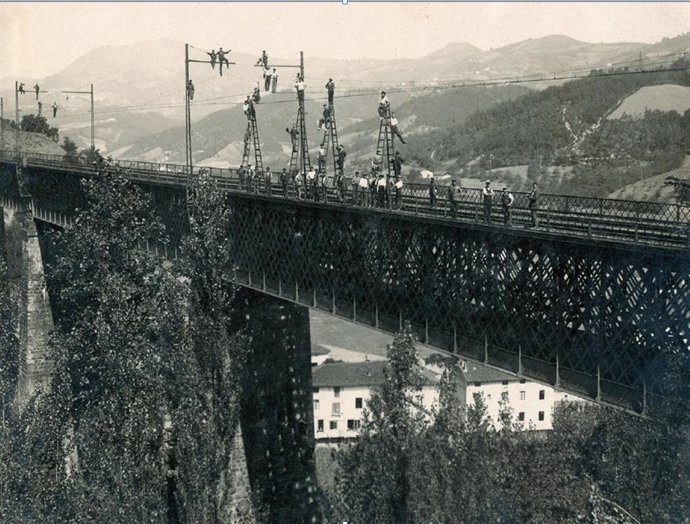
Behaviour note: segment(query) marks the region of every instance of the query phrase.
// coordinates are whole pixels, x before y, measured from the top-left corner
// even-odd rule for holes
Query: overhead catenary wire
[[[574,80],[586,78],[598,79],[607,77],[690,71],[690,67],[662,67],[657,63],[655,68],[645,69],[637,71],[606,71],[594,74],[595,69],[588,69],[582,68],[557,74],[541,75],[537,77],[533,75],[502,77],[494,79],[477,81],[469,81],[451,80],[427,84],[402,85],[395,87],[386,88],[387,93],[396,93],[450,90],[455,89],[509,85],[531,84],[549,82]],[[159,109],[171,109],[183,107],[184,101],[161,104],[132,104],[124,106],[116,106],[106,109],[99,110],[99,116],[112,115],[124,112],[128,112]],[[220,102],[221,100],[243,96],[243,92],[229,94],[205,99],[201,98],[194,101],[194,106],[216,106],[233,107],[242,103],[240,99],[230,102]],[[339,99],[367,96],[377,93],[381,89],[381,85],[362,87],[334,96]],[[276,104],[293,103],[295,99],[291,97],[281,100],[270,100],[262,101],[261,106]],[[63,114],[52,120],[64,119],[87,115],[89,112],[79,113],[70,113],[63,110]],[[319,101],[327,99],[325,95],[321,97],[306,97],[306,101]],[[576,74],[585,70],[587,74]],[[669,56],[679,56],[677,53]]]

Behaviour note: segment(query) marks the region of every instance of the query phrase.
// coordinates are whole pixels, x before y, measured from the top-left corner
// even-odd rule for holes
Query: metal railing
[[[532,213],[527,192],[512,192],[515,200],[510,208],[508,223],[501,204],[501,192],[495,192],[490,210],[486,209],[481,189],[462,189],[460,198],[454,207],[449,199],[448,186],[436,186],[436,200],[432,203],[428,184],[406,184],[400,189],[389,188],[382,196],[368,188],[361,188],[351,179],[346,178],[342,192],[334,186],[332,178],[323,186],[300,183],[290,179],[285,190],[281,184],[278,173],[273,173],[269,186],[263,175],[241,181],[236,169],[193,166],[195,173],[207,172],[222,190],[249,192],[282,199],[306,199],[330,204],[377,208],[382,211],[438,217],[468,223],[489,223],[496,227],[526,228],[532,226]],[[537,231],[573,236],[688,249],[690,245],[690,206],[680,204],[541,194],[536,207]],[[112,162],[111,166],[123,168],[133,180],[158,184],[185,187],[187,171],[185,165],[119,159]],[[89,175],[94,173],[98,167],[76,159],[68,161],[65,156],[35,153],[22,153],[22,161],[28,165]],[[0,159],[16,162],[16,152],[0,151]]]

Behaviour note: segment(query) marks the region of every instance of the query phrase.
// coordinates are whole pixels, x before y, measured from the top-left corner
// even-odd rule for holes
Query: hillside
[[[690,33],[649,45],[636,43],[596,44],[576,41],[561,34],[526,40],[495,49],[483,50],[463,42],[452,43],[423,57],[414,59],[377,60],[361,57],[345,60],[336,60],[326,57],[305,56],[306,79],[313,93],[322,88],[329,76],[334,78],[339,92],[366,89],[372,92],[379,88],[408,87],[415,85],[437,85],[448,81],[471,82],[519,76],[541,76],[564,71],[605,68],[623,61],[634,64],[640,55],[645,64],[668,59],[668,55],[690,50]],[[42,89],[41,100],[47,108],[55,102],[61,107],[58,116],[51,124],[67,132],[81,122],[88,128],[88,95],[63,93],[66,91],[88,91],[90,84],[94,85],[96,113],[99,123],[97,133],[99,147],[109,151],[121,149],[126,141],[135,141],[144,134],[154,134],[169,128],[168,123],[155,121],[153,112],[180,125],[183,121],[184,91],[183,77],[184,47],[183,42],[167,39],[122,46],[105,46],[90,51],[62,70],[42,79],[21,79],[28,85],[39,83]],[[260,79],[260,71],[253,66],[257,57],[246,43],[247,50],[232,50],[231,59],[237,63],[222,78],[208,66],[192,63],[190,73],[197,89],[197,101],[192,118],[197,120],[240,101]],[[0,80],[0,96],[12,101],[14,79]],[[293,71],[280,70],[279,89],[291,90]],[[36,112],[35,100],[30,93],[20,99],[21,111]],[[270,62],[297,63],[299,56],[275,56],[269,49]],[[189,54],[191,59],[206,59],[203,50],[192,47]],[[89,134],[79,130],[73,137],[78,141]],[[138,115],[127,119],[123,114]],[[101,134],[101,121],[105,122]]]
[[[646,111],[675,111],[682,114],[690,108],[690,87],[686,86],[664,84],[666,85],[648,86],[642,87],[633,94],[625,99],[608,117],[610,119],[615,119],[623,117],[623,115],[634,117],[642,117]]]
[[[666,177],[674,176],[680,179],[690,180],[690,155],[687,155],[680,167],[653,177],[626,185],[608,195],[611,198],[634,200],[666,202],[675,202],[675,193],[673,187],[665,184]]]
[[[400,129],[409,136],[420,135],[433,130],[459,124],[478,109],[484,109],[503,101],[514,99],[530,90],[517,86],[467,88],[448,91],[413,93],[392,93],[390,98],[400,121]],[[193,143],[195,162],[224,167],[241,163],[242,139],[246,125],[246,119],[239,106],[215,113],[195,123]],[[336,99],[336,114],[339,132],[339,142],[345,146],[351,162],[362,161],[373,154],[380,121],[376,115],[377,99],[376,93],[364,96],[354,93]],[[289,161],[290,143],[285,127],[293,123],[296,115],[296,102],[292,94],[278,93],[265,98],[257,107],[257,117],[265,164],[281,167]],[[142,157],[151,160],[181,161],[184,156],[184,129],[177,127],[139,141],[122,154],[129,158]],[[314,154],[323,135],[316,126],[323,100],[317,96],[316,100],[307,98],[307,134]]]
[[[22,132],[20,141],[22,152],[63,155],[64,151],[59,144],[42,134],[27,132]],[[8,151],[14,150],[15,146],[15,135],[13,131],[5,130],[4,137],[4,149]]]

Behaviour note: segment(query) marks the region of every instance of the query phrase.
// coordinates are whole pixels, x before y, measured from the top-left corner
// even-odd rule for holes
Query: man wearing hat
[[[330,78],[325,86],[326,90],[327,88],[328,96],[328,101],[329,107],[333,105],[334,96],[334,92],[335,86],[332,78]]]
[[[494,192],[491,186],[490,180],[486,180],[485,185],[482,191],[483,198],[484,214],[484,222],[491,223],[492,200],[493,200]]]
[[[501,203],[503,210],[504,221],[504,225],[510,225],[510,209],[513,204],[514,198],[512,194],[508,192],[508,187],[503,185],[503,190],[501,196]]]

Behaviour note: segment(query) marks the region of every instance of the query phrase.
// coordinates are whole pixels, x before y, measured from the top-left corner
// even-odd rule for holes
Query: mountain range
[[[581,42],[562,35],[553,35],[522,41],[495,49],[483,50],[466,43],[454,43],[420,58],[387,60],[360,58],[337,60],[321,57],[305,56],[306,80],[311,92],[323,96],[323,86],[328,78],[333,78],[340,92],[366,88],[371,90],[423,84],[430,85],[452,81],[471,82],[530,76],[546,76],[569,71],[603,68],[622,63],[635,67],[649,65],[690,50],[690,32],[652,44],[628,43],[601,44]],[[87,91],[93,83],[98,128],[109,119],[125,113],[157,113],[170,121],[147,117],[118,123],[117,127],[124,128],[132,124],[131,139],[158,132],[183,121],[184,87],[184,43],[172,40],[158,40],[123,46],[106,46],[94,49],[53,75],[40,79],[19,79],[29,87],[37,82],[46,93],[40,96],[46,108],[56,101],[60,107],[58,117],[51,124],[66,130],[82,127],[76,138],[90,134],[82,131],[89,126],[88,95],[67,95],[62,91]],[[260,68],[253,67],[257,57],[251,52],[235,50],[229,55],[236,64],[221,77],[207,65],[192,63],[189,72],[196,86],[197,101],[191,118],[200,119],[217,110],[238,102],[261,80]],[[295,70],[281,69],[278,87],[291,92]],[[0,79],[0,94],[8,102],[14,98],[12,87],[15,79]],[[30,92],[20,98],[22,113],[37,112],[34,98]],[[113,137],[123,135],[111,131],[102,142],[102,149],[113,151],[123,146],[122,142],[114,143]],[[272,63],[299,64],[299,56],[269,56]],[[206,59],[205,51],[190,46],[190,59]]]

